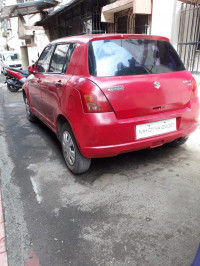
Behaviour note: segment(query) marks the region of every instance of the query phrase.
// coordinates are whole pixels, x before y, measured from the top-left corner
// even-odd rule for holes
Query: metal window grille
[[[193,73],[200,73],[200,1],[198,0],[182,0],[181,9],[179,29],[178,40],[178,52],[183,62],[187,69]]]
[[[119,12],[115,13],[115,23],[114,28],[115,26],[114,32],[119,33],[130,33],[143,34],[147,34],[148,32],[149,25],[148,24],[148,16],[146,15],[139,15],[135,16],[133,13],[133,8],[128,8],[130,9],[123,10]],[[109,30],[111,31],[108,30],[109,33],[113,31],[113,29]]]
[[[76,8],[73,8],[62,13],[63,14],[58,15],[57,20],[58,21],[55,26],[55,19],[50,20],[49,24],[50,32],[51,40],[65,36],[79,35],[84,34],[92,34],[105,33],[105,26],[101,21],[101,15],[100,8],[98,5],[94,6],[92,5],[87,8],[87,6],[81,5],[77,5]]]

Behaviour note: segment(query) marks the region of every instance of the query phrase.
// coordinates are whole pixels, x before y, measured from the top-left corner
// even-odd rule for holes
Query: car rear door
[[[67,93],[67,83],[71,76],[71,71],[68,71],[68,65],[70,61],[72,54],[74,50],[75,44],[71,43],[58,43],[55,48],[52,57],[48,71],[42,79],[41,86],[41,91],[43,102],[43,112],[45,115],[46,122],[53,130],[55,129],[57,113],[61,107],[61,97]]]

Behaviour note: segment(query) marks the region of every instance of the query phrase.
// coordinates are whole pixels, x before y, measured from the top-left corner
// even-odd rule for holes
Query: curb
[[[0,265],[3,266],[8,266],[7,255],[5,240],[5,234],[4,223],[3,212],[2,203],[1,190],[1,186],[0,188]]]

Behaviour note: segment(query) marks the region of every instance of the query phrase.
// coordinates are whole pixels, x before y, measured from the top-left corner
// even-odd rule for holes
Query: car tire
[[[32,122],[35,122],[36,120],[36,118],[33,114],[30,107],[29,102],[27,97],[25,95],[24,99],[26,110],[27,119]]]
[[[62,150],[65,162],[70,171],[75,174],[81,174],[85,172],[90,168],[91,162],[91,158],[87,158],[83,156],[80,152],[74,136],[71,129],[67,123],[64,123],[61,130],[61,142]]]
[[[184,144],[184,142],[185,144],[188,139],[189,138],[187,138],[179,138],[171,142],[167,143],[167,146],[173,147],[177,147]]]

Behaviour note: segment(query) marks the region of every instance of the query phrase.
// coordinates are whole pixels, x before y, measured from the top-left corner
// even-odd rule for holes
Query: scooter
[[[7,83],[7,88],[12,92],[16,92],[20,89],[21,89],[29,74],[29,72],[27,71],[19,70],[11,68],[7,68],[5,69],[7,76],[6,74],[6,79],[5,83]]]

